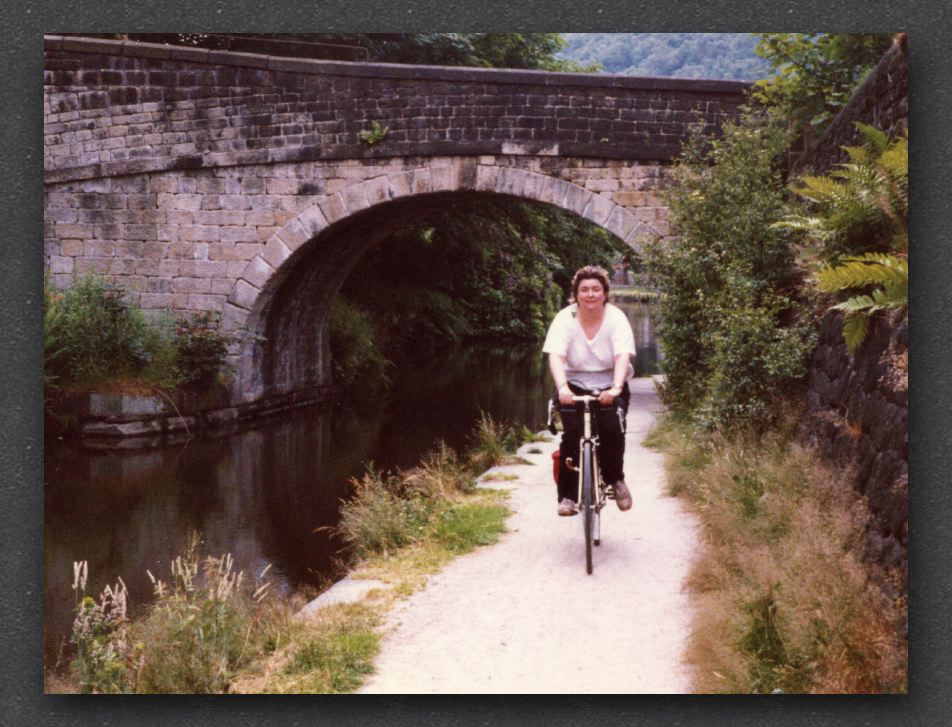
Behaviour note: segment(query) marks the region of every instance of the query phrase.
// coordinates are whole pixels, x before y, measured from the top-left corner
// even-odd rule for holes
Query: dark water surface
[[[48,664],[53,664],[70,630],[74,605],[72,562],[86,559],[89,563],[88,593],[95,596],[120,575],[128,587],[131,606],[147,603],[153,590],[145,570],[168,582],[170,560],[182,553],[192,531],[202,533],[204,554],[232,553],[237,567],[255,575],[271,563],[271,581],[286,595],[302,584],[318,584],[330,573],[340,545],[326,528],[337,522],[339,500],[349,493],[349,478],[362,473],[369,462],[382,469],[413,466],[441,440],[461,451],[482,410],[498,421],[518,422],[534,430],[543,428],[550,383],[538,342],[500,348],[472,345],[445,352],[444,358],[395,372],[392,390],[383,398],[349,407],[310,407],[256,421],[236,432],[207,434],[180,445],[136,451],[95,451],[75,443],[47,442],[45,454],[45,645]],[[641,375],[656,371],[658,356],[648,305],[622,302],[636,335],[636,372]]]

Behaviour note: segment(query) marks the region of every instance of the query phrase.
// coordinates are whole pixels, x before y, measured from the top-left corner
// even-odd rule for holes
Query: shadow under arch
[[[304,402],[322,398],[331,378],[327,326],[331,304],[343,283],[368,251],[397,230],[420,221],[436,211],[465,210],[490,196],[501,195],[552,205],[591,220],[636,250],[642,236],[658,237],[658,233],[606,197],[561,179],[510,167],[479,164],[474,160],[459,160],[454,163],[382,175],[351,186],[339,192],[315,198],[315,203],[291,220],[269,240],[261,252],[249,262],[230,294],[223,319],[227,328],[244,327],[257,337],[245,343],[233,362],[237,365],[234,400],[244,403],[288,397]]]

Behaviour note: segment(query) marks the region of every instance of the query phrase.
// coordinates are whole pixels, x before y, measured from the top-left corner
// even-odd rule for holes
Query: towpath
[[[595,551],[594,573],[586,576],[580,517],[558,518],[550,465],[555,442],[523,446],[519,453],[534,464],[500,468],[518,475],[518,481],[492,482],[489,486],[511,488],[509,532],[495,545],[456,559],[431,579],[427,587],[399,603],[389,614],[388,630],[373,674],[360,691],[367,693],[689,693],[689,673],[682,660],[692,610],[683,585],[698,542],[698,524],[676,499],[667,495],[661,455],[640,445],[660,408],[651,378],[634,381],[628,424],[625,473],[635,501],[631,511],[620,513],[612,502],[602,518],[602,543]],[[537,446],[542,454],[526,453]]]

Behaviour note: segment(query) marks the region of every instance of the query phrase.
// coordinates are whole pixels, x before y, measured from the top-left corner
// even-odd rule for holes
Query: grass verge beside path
[[[354,483],[354,496],[343,504],[338,531],[351,548],[352,577],[380,579],[387,587],[373,590],[357,603],[328,605],[307,618],[295,618],[298,604],[271,597],[264,571],[254,583],[232,568],[232,557],[200,557],[197,533],[183,556],[173,561],[171,582],[155,578],[155,601],[136,619],[127,618],[126,590],[122,580],[95,599],[86,595],[86,563],[74,564],[74,589],[77,595],[77,617],[71,638],[78,651],[65,674],[53,668],[47,675],[46,692],[123,693],[346,693],[355,691],[371,671],[380,646],[381,628],[386,612],[398,600],[425,586],[426,579],[455,557],[496,541],[503,532],[510,512],[505,491],[476,487],[476,474],[485,468],[514,461],[512,452],[528,435],[496,423],[484,414],[473,436],[474,446],[464,458],[442,444],[413,469],[392,475],[369,471]]]
[[[670,493],[684,497],[704,525],[704,545],[687,583],[695,597],[695,614],[687,657],[694,670],[694,691],[706,693],[894,693],[907,691],[907,647],[897,628],[906,611],[906,604],[890,602],[871,583],[862,555],[867,510],[864,502],[809,450],[795,442],[792,426],[760,436],[740,434],[730,437],[699,432],[670,414],[664,416],[644,444],[665,452]]]

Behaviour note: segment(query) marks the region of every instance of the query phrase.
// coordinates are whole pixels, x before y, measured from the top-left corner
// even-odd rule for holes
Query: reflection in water
[[[171,559],[182,552],[193,529],[203,533],[203,551],[215,555],[231,552],[238,568],[256,574],[270,563],[276,589],[286,594],[301,584],[319,584],[331,570],[340,545],[329,529],[337,522],[339,500],[347,495],[349,478],[361,473],[369,461],[380,468],[411,467],[441,439],[460,451],[483,410],[499,421],[522,423],[535,431],[543,427],[550,384],[538,343],[499,348],[472,345],[445,352],[444,357],[398,371],[388,396],[330,410],[312,407],[253,422],[240,432],[210,434],[181,445],[141,451],[95,451],[60,442],[47,442],[45,465],[45,613],[47,662],[53,664],[70,628],[75,600],[71,589],[73,560],[89,560],[88,594],[95,595],[120,575],[129,588],[131,605],[147,603],[153,591],[146,570],[167,581]],[[636,337],[638,373],[652,372],[658,358],[646,305],[620,303],[631,318]]]

